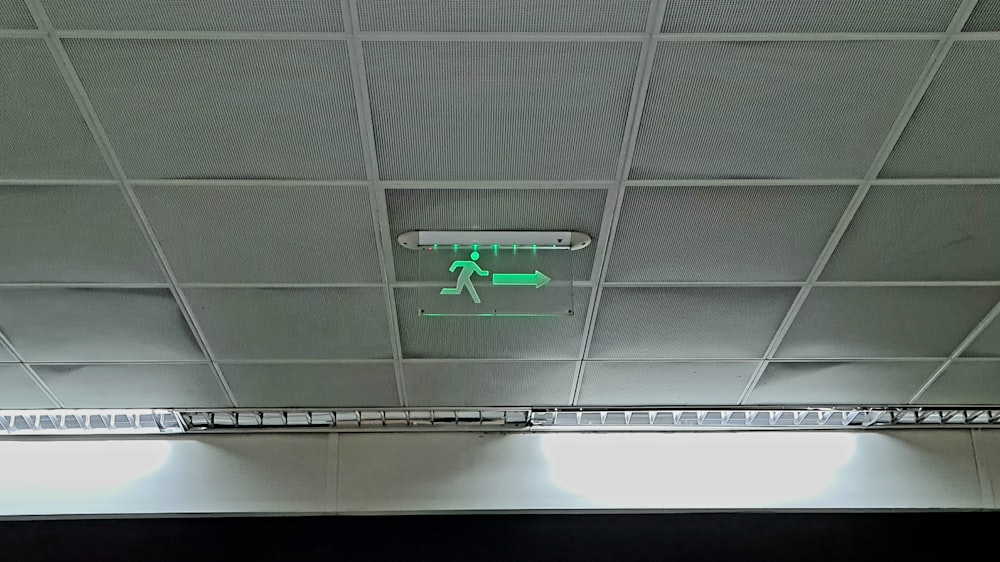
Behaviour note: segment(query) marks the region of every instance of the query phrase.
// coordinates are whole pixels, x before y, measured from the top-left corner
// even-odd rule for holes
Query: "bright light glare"
[[[3,476],[0,480],[0,500],[12,493],[22,493],[40,498],[48,493],[61,494],[69,492],[108,492],[115,491],[156,472],[169,458],[172,445],[168,440],[128,440],[0,441],[0,464]]]
[[[600,507],[629,508],[728,508],[773,506],[820,496],[836,482],[839,473],[855,452],[855,435],[841,432],[721,432],[717,433],[595,434],[553,433],[542,436],[542,450],[549,464],[551,481],[557,486]]]

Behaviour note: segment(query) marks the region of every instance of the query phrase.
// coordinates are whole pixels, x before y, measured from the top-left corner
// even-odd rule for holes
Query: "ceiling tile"
[[[245,407],[399,407],[399,403],[393,363],[305,363],[283,364],[222,364],[221,369],[239,405]]]
[[[34,19],[22,0],[0,0],[0,29],[35,29]]]
[[[64,44],[129,178],[137,179],[363,179],[365,175],[346,42],[336,41],[281,41],[179,40],[64,40]]]
[[[736,187],[627,187],[619,219],[606,280],[636,282],[663,281],[800,281],[806,278],[853,195],[854,188],[846,186],[810,186]]]
[[[902,41],[792,42],[771,41],[765,42],[659,42],[630,174],[632,179],[702,178],[858,178],[863,177],[936,44],[930,41]]]
[[[185,364],[118,364],[80,365],[34,365],[34,371],[67,408],[124,408],[227,407],[231,405],[217,378],[208,364],[189,363]]]
[[[162,31],[174,30],[195,31],[325,32],[339,32],[344,30],[341,4],[325,0],[200,0],[196,1],[158,0],[41,0],[56,29],[84,29]]]
[[[947,357],[982,319],[1000,296],[1000,287],[820,287],[812,290],[778,350],[777,357],[822,358],[911,357]]]
[[[995,95],[1000,87],[1000,42],[977,41],[973,42],[958,41],[951,48],[881,172],[881,177],[898,178],[933,178],[942,177],[975,178],[1000,176],[1000,159],[996,158],[997,146],[1000,146],[1000,96]]]
[[[174,272],[181,282],[309,283],[376,282],[381,280],[370,201],[366,187],[204,187],[141,186],[134,188]]]
[[[719,405],[736,403],[759,362],[625,362],[587,361],[585,365],[578,404],[586,406]]]
[[[403,354],[407,358],[483,358],[506,359],[578,359],[583,336],[590,295],[590,288],[574,288],[574,315],[553,317],[431,317],[418,315],[418,288],[396,289],[396,300]]]
[[[951,364],[916,402],[922,404],[959,405],[992,405],[1000,404],[1000,361],[976,362],[965,362],[959,361]]]
[[[361,31],[400,32],[406,31],[425,32],[531,32],[598,33],[602,32],[637,33],[645,31],[649,12],[650,0],[487,0],[473,1],[425,0],[357,0],[357,8]]]
[[[200,360],[204,358],[175,300],[168,289],[80,288],[42,288],[34,289],[4,288],[0,291],[0,328],[25,360],[35,362],[170,361]]]
[[[404,377],[409,406],[434,407],[501,406],[555,406],[568,405],[572,394],[577,361],[534,361],[484,362],[455,361],[451,362],[404,362]]]
[[[199,324],[216,359],[383,359],[392,357],[388,320],[383,289],[375,287],[360,288],[341,288],[223,289],[189,288],[184,291]]]
[[[0,236],[5,248],[4,256],[0,263],[0,282],[92,282],[145,283],[166,282],[144,237],[118,186],[26,186],[8,185],[0,187]]]
[[[1000,280],[1000,259],[988,259],[1000,245],[1000,185],[976,186],[876,186],[871,189],[823,272],[822,280],[914,281],[923,280]]]
[[[20,409],[35,408],[51,408],[56,406],[41,390],[32,380],[22,366],[18,364],[10,364],[8,365],[0,365],[0,408]]]
[[[976,6],[965,25],[964,31],[971,32],[981,32],[1000,31],[1000,0],[979,0]]]
[[[386,196],[391,237],[394,241],[399,234],[414,230],[565,230],[584,232],[597,241],[608,191],[603,189],[588,189],[572,190],[550,189],[386,189]],[[410,281],[419,280],[419,252],[405,249],[394,243],[393,251],[396,279]],[[572,253],[574,280],[589,281],[591,277],[596,244]]]
[[[753,358],[762,356],[796,295],[797,288],[609,288],[603,290],[590,349],[590,358],[624,359],[641,358]]]
[[[1000,319],[994,319],[966,349],[963,353],[964,357],[1000,357]]]
[[[827,32],[902,32],[945,31],[961,0],[849,0],[836,2],[791,0],[699,0],[684,2],[667,2],[662,31],[666,33]]]
[[[770,363],[747,400],[747,404],[776,405],[785,404],[812,405],[905,404],[928,379],[940,365],[939,361],[923,362],[833,362],[811,363]]]
[[[0,341],[0,362],[16,362],[16,359],[13,355],[7,348],[3,341]],[[0,320],[0,328],[2,328],[2,320]]]
[[[453,180],[612,180],[616,175],[641,46],[640,42],[366,42],[364,47],[380,176],[384,180],[424,179]]]
[[[0,39],[0,88],[3,93],[5,110],[0,115],[0,177],[37,179],[74,178],[89,179],[110,177],[110,172],[81,113],[43,40],[13,39]]]

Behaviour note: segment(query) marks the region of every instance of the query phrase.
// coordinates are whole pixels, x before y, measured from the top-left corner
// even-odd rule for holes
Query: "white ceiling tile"
[[[118,186],[90,186],[0,185],[0,237],[5,247],[4,257],[0,262],[0,282],[68,282],[165,283],[165,278]]]
[[[2,94],[4,111],[0,112],[0,178],[56,179],[67,178],[102,179],[110,177],[110,172],[81,113],[43,40],[39,39],[0,39],[0,90]]]
[[[945,371],[918,399],[916,403],[925,404],[956,405],[987,405],[994,406],[1000,403],[1000,361],[974,362],[965,362],[959,361],[951,364]]]
[[[0,288],[0,325],[13,346],[27,362],[172,361],[200,360],[204,358],[175,301],[168,289],[89,288]]]
[[[839,42],[817,41],[793,42],[770,41],[766,42],[659,42],[644,108],[630,178],[646,180],[678,178],[858,178],[863,177],[936,45],[930,41],[855,41]]]
[[[1000,357],[1000,319],[994,319],[963,352],[963,356],[968,357]]]
[[[965,26],[964,31],[973,32],[981,32],[1000,31],[1000,0],[979,0],[976,5]]]
[[[0,365],[0,408],[20,409],[37,408],[50,408],[56,406],[35,383],[29,376],[26,370],[19,364]]]
[[[0,341],[0,362],[15,362],[16,359],[11,352],[10,352],[2,341]]]
[[[817,362],[770,363],[747,400],[747,404],[774,405],[790,404],[795,405],[815,404],[844,406],[863,404],[905,404],[928,379],[940,365],[940,361],[908,362],[881,362]]]
[[[422,407],[515,406],[553,406],[568,405],[573,391],[573,382],[577,365],[576,361],[511,361],[507,362],[454,361],[450,362],[404,362],[404,377],[409,405]]]
[[[185,364],[113,364],[85,365],[36,365],[32,368],[65,406],[73,408],[127,408],[226,407],[231,406],[217,378],[208,364],[189,363]]]
[[[35,29],[34,19],[22,0],[0,0],[0,29]]]
[[[442,180],[610,180],[615,178],[641,46],[639,42],[367,42],[364,47],[380,176],[383,180],[431,179]]]
[[[719,405],[736,403],[759,362],[633,362],[587,361],[584,368],[578,404],[584,406],[590,405],[635,406],[662,405]]]
[[[399,403],[393,364],[389,362],[379,363],[336,363],[231,364],[223,363],[221,369],[240,407],[347,407],[351,408],[368,407],[398,407]]]
[[[64,40],[64,44],[128,176],[133,179],[316,179],[345,180],[365,178],[361,145],[346,43],[341,41],[161,40]]]

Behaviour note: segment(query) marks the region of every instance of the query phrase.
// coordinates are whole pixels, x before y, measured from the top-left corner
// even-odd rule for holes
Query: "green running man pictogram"
[[[477,304],[481,303],[480,298],[471,280],[472,273],[476,273],[480,276],[488,276],[490,272],[480,268],[476,262],[480,255],[478,251],[472,251],[470,258],[474,261],[462,260],[455,260],[448,270],[453,273],[457,268],[461,268],[456,287],[452,288],[445,288],[441,290],[440,294],[445,295],[460,295],[463,289],[467,289],[473,301]]]

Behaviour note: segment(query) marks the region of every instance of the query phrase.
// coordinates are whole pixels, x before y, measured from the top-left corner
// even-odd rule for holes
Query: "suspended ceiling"
[[[1000,0],[787,1],[355,1],[0,0],[0,407],[325,407],[631,405],[998,404],[1000,396]],[[592,235],[595,245],[574,254],[574,315],[555,319],[418,317],[416,255],[394,244],[395,235],[414,229],[578,230]]]

